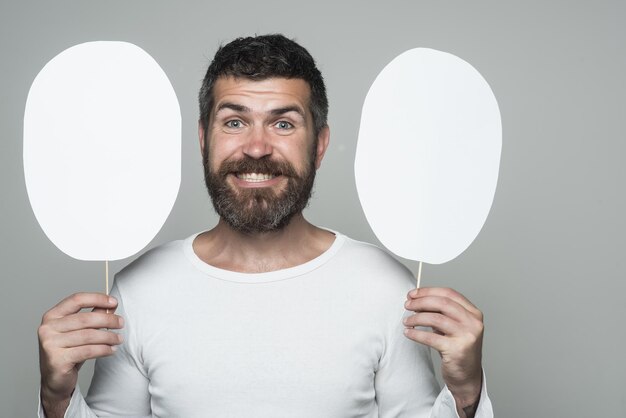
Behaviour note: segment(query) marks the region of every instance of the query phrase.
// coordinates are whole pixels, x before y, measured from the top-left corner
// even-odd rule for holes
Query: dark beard
[[[307,205],[311,196],[315,177],[314,157],[310,159],[306,172],[298,174],[292,165],[283,161],[279,162],[271,160],[266,156],[259,159],[254,159],[247,156],[240,160],[227,160],[221,164],[218,171],[214,173],[209,164],[208,151],[208,146],[204,146],[205,152],[203,156],[205,183],[216,213],[235,230],[247,234],[273,231],[281,229],[288,225],[293,216],[300,213]],[[284,176],[288,179],[286,189],[277,192],[267,187],[244,189],[235,189],[226,183],[227,175],[237,173],[265,173]]]

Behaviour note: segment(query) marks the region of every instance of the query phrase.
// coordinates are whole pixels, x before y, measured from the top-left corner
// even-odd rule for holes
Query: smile
[[[247,182],[260,182],[267,181],[272,179],[276,176],[272,174],[262,173],[236,173],[237,178]]]

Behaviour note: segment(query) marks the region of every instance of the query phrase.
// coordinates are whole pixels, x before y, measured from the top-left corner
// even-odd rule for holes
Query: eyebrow
[[[294,112],[301,116],[305,121],[306,119],[305,112],[301,107],[294,105],[287,106],[270,110],[269,113],[274,116],[279,116],[290,112]],[[218,114],[221,110],[229,109],[237,112],[248,113],[252,111],[249,107],[242,105],[230,102],[224,102],[219,105],[216,110],[215,114]]]
[[[273,109],[269,112],[274,116],[277,116],[282,115],[286,113],[292,112],[296,112],[298,114],[302,117],[302,119],[306,120],[305,114],[303,109],[298,106],[293,105],[289,106],[286,106],[281,108]]]
[[[228,102],[224,102],[218,106],[216,110],[216,114],[225,109],[230,109],[239,112],[247,113],[251,112],[251,109],[245,106],[234,103]]]

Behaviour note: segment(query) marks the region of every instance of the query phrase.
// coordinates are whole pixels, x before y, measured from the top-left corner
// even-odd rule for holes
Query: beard
[[[227,160],[220,164],[216,172],[209,162],[208,145],[205,145],[203,159],[205,182],[216,213],[235,230],[246,234],[267,232],[279,230],[287,226],[295,214],[299,214],[307,206],[311,196],[316,172],[313,155],[310,159],[304,173],[298,173],[292,165],[285,161],[273,161],[267,156],[257,159],[246,156],[239,160]],[[241,188],[237,189],[227,183],[227,177],[239,173],[262,173],[285,176],[287,180],[287,186],[282,190],[276,191],[269,187],[247,188]]]

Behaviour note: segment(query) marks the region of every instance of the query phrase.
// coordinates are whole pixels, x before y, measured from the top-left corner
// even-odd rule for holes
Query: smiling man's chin
[[[217,213],[234,229],[244,233],[267,232],[280,229],[287,225],[291,219],[298,211],[297,197],[286,193],[276,193],[270,188],[249,188],[236,190],[233,194],[221,194],[213,197],[213,203]]]
[[[279,192],[267,187],[259,187],[257,188],[253,188],[237,189],[236,193],[236,197],[242,209],[253,211],[264,211],[269,210],[278,203],[278,200],[282,198],[284,193]]]

